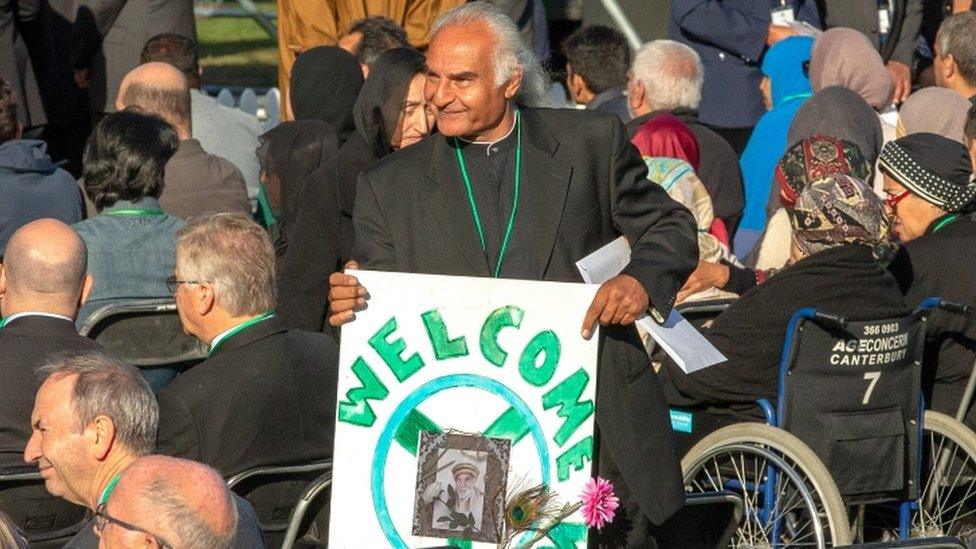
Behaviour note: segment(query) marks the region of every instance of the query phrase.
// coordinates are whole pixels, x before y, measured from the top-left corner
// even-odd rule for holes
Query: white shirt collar
[[[466,143],[476,145],[484,145],[489,147],[502,141],[509,137],[513,132],[516,126],[518,120],[519,114],[517,110],[516,111],[511,126],[505,135],[493,141],[474,141],[468,140],[462,137],[458,137],[458,139]]]
[[[220,333],[212,340],[209,349],[213,350],[220,341],[224,339],[234,330],[239,326],[235,325]]]
[[[19,318],[29,316],[38,316],[59,319],[74,323],[74,320],[69,317],[52,313],[37,311],[26,311],[18,313],[5,317],[5,325]]]

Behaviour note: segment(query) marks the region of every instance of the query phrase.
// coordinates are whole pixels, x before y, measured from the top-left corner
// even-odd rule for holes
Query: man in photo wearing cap
[[[433,527],[438,528],[445,528],[446,522],[438,520],[443,517],[450,517],[452,512],[456,512],[466,515],[471,514],[474,519],[474,526],[476,530],[481,530],[484,501],[484,492],[477,487],[477,481],[481,474],[480,469],[474,464],[462,461],[454,465],[451,470],[456,498],[452,509],[439,500],[434,500]]]
[[[885,144],[879,158],[879,167],[884,176],[885,203],[895,233],[904,246],[890,266],[891,272],[896,276],[910,306],[917,306],[923,299],[932,296],[964,304],[976,304],[976,285],[972,282],[976,267],[976,222],[968,214],[973,210],[976,191],[970,159],[965,145],[935,134],[918,132]],[[976,319],[973,314],[960,315],[934,310],[927,324],[928,339],[925,352],[923,382],[926,400],[934,410],[955,415],[973,365],[976,348]],[[976,426],[976,414],[971,407],[963,420],[971,427]]]

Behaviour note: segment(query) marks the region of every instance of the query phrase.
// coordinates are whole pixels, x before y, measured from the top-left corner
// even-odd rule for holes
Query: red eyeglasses
[[[905,198],[911,194],[907,189],[899,194],[886,197],[884,200],[885,205],[892,210],[894,210],[897,204]]]

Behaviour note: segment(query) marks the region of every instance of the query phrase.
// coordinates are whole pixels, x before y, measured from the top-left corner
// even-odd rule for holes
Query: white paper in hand
[[[651,336],[685,373],[691,373],[721,362],[728,360],[685,319],[673,308],[665,323],[659,325],[646,315],[637,320],[637,324],[646,330]],[[624,237],[620,237],[577,262],[577,267],[586,283],[591,284],[601,284],[620,273],[630,260],[630,246]]]

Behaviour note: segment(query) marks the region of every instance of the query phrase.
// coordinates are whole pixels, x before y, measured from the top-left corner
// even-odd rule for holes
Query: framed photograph
[[[498,543],[504,535],[504,509],[510,453],[510,440],[452,433],[439,433],[421,432],[418,455],[413,534],[426,537],[466,539],[479,542]]]

